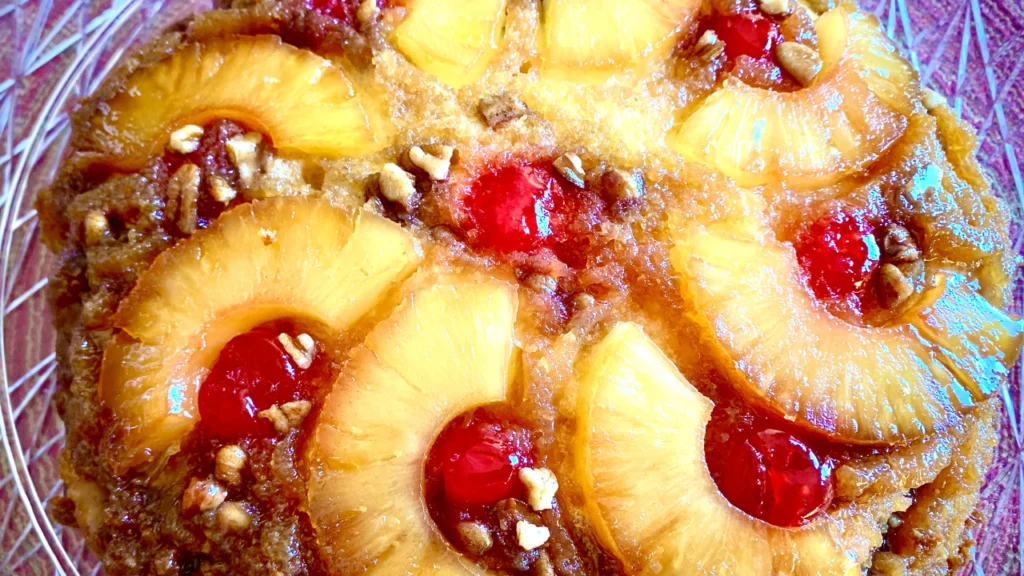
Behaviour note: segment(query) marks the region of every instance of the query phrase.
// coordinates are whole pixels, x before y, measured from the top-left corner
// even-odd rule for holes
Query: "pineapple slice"
[[[753,87],[731,78],[671,131],[666,142],[687,160],[715,168],[747,187],[782,182],[794,188],[814,188],[831,184],[873,162],[898,139],[906,129],[918,88],[916,74],[883,34],[875,18],[843,4],[818,18],[816,24],[823,68],[812,84],[802,90],[787,93]]]
[[[443,82],[455,88],[477,81],[496,53],[503,36],[506,13],[506,0],[478,0],[471,2],[454,2],[450,0],[413,0],[407,4],[405,19],[395,29],[391,39],[396,48],[418,67],[436,76]]]
[[[459,555],[450,550],[428,516],[422,497],[423,463],[432,441],[450,419],[475,406],[506,400],[511,387],[516,349],[512,334],[518,302],[515,288],[506,282],[469,276],[444,278],[411,294],[390,318],[379,324],[353,353],[349,365],[328,396],[313,433],[306,460],[310,463],[308,497],[310,518],[316,528],[322,552],[332,573],[416,574],[470,574]]]
[[[229,118],[263,132],[280,151],[325,156],[363,155],[377,151],[384,145],[351,82],[339,68],[314,53],[285,44],[275,35],[221,39],[182,45],[167,59],[132,73],[115,93],[103,100],[89,120],[90,130],[80,148],[99,155],[99,161],[125,171],[137,169],[150,157],[163,149],[173,129],[188,124],[203,125],[217,118]]]
[[[933,287],[920,294],[914,306],[890,324],[876,327],[854,326],[829,314],[802,283],[793,246],[775,241],[757,224],[724,220],[708,226],[692,225],[676,232],[671,262],[681,277],[681,291],[692,304],[694,318],[712,340],[708,348],[741,390],[780,414],[840,440],[853,443],[894,443],[916,438],[946,427],[968,408],[994,393],[1019,355],[1024,325],[991,305],[976,290],[974,284],[955,272],[938,272]]]
[[[245,204],[223,214],[213,225],[160,255],[120,306],[113,320],[118,332],[105,351],[99,386],[100,398],[122,425],[121,451],[112,457],[119,468],[137,465],[175,447],[197,420],[197,392],[222,347],[233,337],[273,319],[289,317],[315,320],[340,334],[367,312],[397,283],[412,273],[420,258],[414,239],[406,230],[383,218],[363,212],[356,218],[322,200],[291,197]]]
[[[544,66],[577,75],[581,70],[611,72],[621,69],[642,59],[671,50],[679,32],[685,29],[696,14],[700,3],[696,0],[544,0],[542,4],[542,57]]]
[[[877,523],[907,504],[901,496],[880,497],[865,506],[843,505],[801,529],[777,528],[742,513],[722,496],[706,468],[703,436],[714,404],[695,389],[635,323],[620,323],[584,359],[579,370],[578,425],[572,449],[576,472],[583,491],[585,512],[601,545],[621,559],[632,574],[857,575],[861,564],[882,541]]]

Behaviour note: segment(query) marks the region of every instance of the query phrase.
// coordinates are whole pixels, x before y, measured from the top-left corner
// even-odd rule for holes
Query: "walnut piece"
[[[776,46],[775,53],[781,66],[802,85],[807,86],[816,78],[822,67],[822,59],[816,50],[796,42],[785,41]]]
[[[548,510],[552,508],[555,495],[559,487],[558,482],[553,472],[549,469],[524,467],[518,471],[518,477],[527,490],[529,505],[536,511]]]
[[[221,176],[215,174],[210,176],[210,192],[212,197],[217,201],[223,204],[227,204],[237,196],[237,193],[231,185]]]
[[[377,2],[377,0],[363,0],[359,6],[356,15],[359,22],[363,24],[366,24],[374,20],[380,12]]]
[[[560,156],[553,162],[553,166],[557,172],[572,184],[578,188],[584,188],[586,175],[582,165],[581,159],[575,154],[567,153]]]
[[[243,135],[233,137],[225,145],[230,159],[237,169],[239,174],[239,179],[243,187],[248,190],[254,187],[259,168],[259,152],[258,147],[263,138],[258,132],[250,132]]]
[[[805,0],[806,5],[812,10],[820,14],[821,14],[836,7],[836,0]]]
[[[547,552],[542,550],[539,554],[536,561],[534,574],[537,576],[555,576],[554,564],[550,556]]]
[[[550,537],[550,530],[542,526],[537,526],[525,520],[521,520],[516,523],[516,532],[518,545],[525,550],[530,551],[544,545]]]
[[[710,62],[722,54],[725,47],[724,42],[720,40],[716,32],[712,30],[706,30],[699,38],[693,49],[693,55],[705,62]]]
[[[186,512],[195,512],[193,511],[205,512],[216,509],[223,503],[227,496],[227,490],[218,483],[211,480],[200,480],[194,477],[182,496],[182,510]]]
[[[288,432],[291,428],[290,424],[287,417],[278,405],[274,404],[270,408],[261,411],[257,413],[257,417],[268,420],[274,427],[276,431],[283,434]]]
[[[109,223],[107,218],[103,212],[95,210],[88,212],[84,220],[84,230],[85,240],[87,245],[96,245],[103,241],[109,232]]]
[[[390,201],[400,204],[408,210],[414,205],[416,193],[414,176],[410,174],[394,163],[386,163],[379,174],[380,190],[382,195]]]
[[[245,507],[241,504],[237,502],[225,502],[216,512],[215,520],[217,527],[224,531],[239,532],[247,529],[251,524],[252,520],[251,516]]]
[[[315,343],[309,335],[304,333],[300,334],[293,339],[288,334],[280,333],[277,338],[279,342],[292,359],[300,369],[308,369],[311,365],[316,349]]]
[[[168,147],[173,151],[182,154],[188,154],[197,150],[204,131],[202,127],[190,124],[182,127],[172,132],[169,138]]]
[[[928,111],[933,110],[947,103],[947,99],[936,91],[928,88],[924,88],[923,104]]]
[[[241,472],[245,465],[247,457],[245,451],[240,447],[236,445],[226,445],[219,450],[216,455],[215,474],[216,478],[230,485],[238,485],[241,481]]]
[[[281,405],[274,404],[270,408],[257,413],[257,417],[264,418],[270,422],[278,433],[285,434],[291,429],[299,427],[311,410],[312,406],[311,402],[304,400],[299,400],[285,403]]]
[[[600,191],[605,200],[611,203],[638,201],[644,195],[644,180],[641,172],[630,172],[619,169],[611,169],[602,174],[599,181]]]
[[[914,292],[913,285],[896,265],[889,263],[885,263],[879,268],[877,284],[879,301],[885,309],[891,310],[896,308],[907,300]]]
[[[310,412],[312,407],[312,403],[306,400],[299,400],[282,404],[280,408],[287,419],[290,427],[294,428],[299,426]]]
[[[177,211],[177,222],[179,230],[186,234],[192,234],[197,230],[198,218],[196,201],[198,197],[201,178],[201,171],[196,165],[188,163],[181,166],[172,176],[168,183],[168,192],[167,211],[171,216]]]
[[[900,263],[906,263],[913,262],[920,259],[922,255],[909,230],[902,226],[894,224],[886,227],[882,236],[882,243],[883,259],[889,262]]]
[[[461,522],[455,527],[458,533],[462,542],[470,553],[477,556],[483,555],[493,547],[493,538],[488,528],[479,523],[473,522]]]
[[[759,5],[762,12],[774,16],[781,16],[787,14],[791,11],[790,0],[760,0]]]
[[[529,110],[525,104],[520,100],[512,96],[505,91],[481,98],[478,108],[480,113],[483,117],[489,127],[493,129],[501,125],[519,118],[527,114]]]
[[[455,149],[451,146],[444,145],[425,147],[413,146],[406,152],[405,156],[412,168],[417,169],[434,181],[442,181],[447,180]]]

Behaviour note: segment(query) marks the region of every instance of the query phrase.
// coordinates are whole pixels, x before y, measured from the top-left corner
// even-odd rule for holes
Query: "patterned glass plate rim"
[[[0,269],[0,434],[5,457],[0,458],[0,574],[99,574],[103,569],[86,549],[78,531],[64,529],[46,516],[46,500],[60,493],[59,453],[63,443],[63,428],[50,403],[55,387],[54,335],[46,306],[46,276],[55,259],[41,247],[33,199],[52,177],[68,138],[68,114],[77,98],[92,92],[124,53],[186,15],[209,7],[210,0],[6,0],[0,3]],[[1022,3],[996,0],[863,0],[860,5],[878,15],[890,36],[905,47],[924,84],[948,95],[954,109],[978,128],[981,144],[979,158],[991,171],[1011,212],[1013,245],[1018,255],[1024,242],[1024,185],[1016,153],[1024,144],[1024,11]],[[1022,367],[1016,366],[1009,386],[1000,392],[1004,408],[1000,449],[983,493],[983,510],[991,520],[979,530],[963,574],[1002,576],[1022,573],[1021,559],[1024,542],[1020,522],[1024,485],[1020,423],[1024,416],[1020,385]],[[1020,314],[1024,287],[1019,274],[1015,281],[1014,311]]]

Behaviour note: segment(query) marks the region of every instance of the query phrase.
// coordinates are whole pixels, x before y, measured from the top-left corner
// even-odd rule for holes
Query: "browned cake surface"
[[[891,414],[917,413],[912,425],[898,419],[850,431],[841,400],[829,403],[837,413],[821,421],[791,412],[781,394],[758,389],[757,362],[714,329],[730,322],[701,290],[717,281],[680,267],[682,245],[703,263],[699,241],[685,242],[686,230],[701,238],[746,238],[746,233],[789,254],[807,226],[831,211],[857,209],[913,230],[921,249],[915,296],[887,308],[873,291],[862,305],[820,304],[801,318],[811,336],[773,332],[767,336],[787,343],[775,367],[782,382],[788,366],[841,380],[813,352],[820,344],[819,317],[851,330],[865,350],[882,350],[900,340],[881,329],[922,313],[929,290],[938,284],[951,293],[960,277],[971,293],[955,301],[968,323],[1001,315],[1015,259],[1008,246],[1006,217],[973,159],[974,135],[914,83],[905,87],[906,109],[868,127],[893,141],[855,161],[789,169],[783,159],[767,178],[749,167],[717,165],[675,138],[703,138],[697,114],[722,88],[722,63],[695,49],[697,24],[681,32],[680,49],[603,81],[547,68],[538,47],[544,24],[536,2],[509,1],[501,43],[477,81],[452,89],[396,51],[394,31],[408,8],[386,9],[380,18],[348,28],[303,7],[286,3],[260,3],[197,15],[132,56],[75,114],[72,150],[56,183],[39,202],[48,246],[61,256],[50,287],[58,330],[59,410],[69,432],[61,466],[68,492],[52,510],[59,521],[82,528],[110,574],[338,574],[391,566],[371,534],[354,531],[345,515],[332,516],[330,473],[329,418],[345,412],[344,389],[359,387],[359,354],[408,302],[451,277],[485,278],[515,291],[513,372],[504,401],[535,444],[536,466],[552,469],[559,480],[558,505],[541,513],[512,498],[492,513],[499,545],[477,559],[486,569],[564,575],[635,573],[667,546],[626,539],[605,506],[605,527],[595,526],[588,498],[596,488],[579,483],[580,364],[617,323],[634,322],[716,409],[707,433],[708,451],[727,445],[729,430],[763,421],[803,438],[834,464],[834,500],[822,516],[803,530],[756,528],[769,547],[768,574],[850,573],[862,567],[881,574],[944,574],[958,567],[979,521],[973,511],[996,440],[998,405],[986,398],[1001,375],[966,359],[956,374],[984,389],[942,414],[912,396],[886,395]],[[146,340],[134,323],[151,300],[174,302],[173,310],[153,312],[152,332],[249,289],[229,272],[213,272],[195,293],[165,294],[157,289],[201,257],[215,258],[230,221],[277,222],[295,201],[312,203],[310,230],[374,215],[398,223],[417,246],[417,271],[400,277],[341,332],[324,319],[285,318],[270,326],[276,332],[313,334],[322,362],[309,416],[277,435],[227,442],[187,423],[179,430],[147,428],[122,391],[100,394],[104,356]],[[182,155],[157,147],[131,163],[132,152],[109,145],[118,130],[117,100],[138,77],[196,46],[267,39],[327,58],[350,79],[379,143],[358,153],[325,154],[286,147],[288,134],[323,121],[299,106],[283,109],[281,128],[252,125],[259,113],[208,113],[197,151]],[[586,174],[583,188],[562,184],[595,210],[565,225],[580,241],[571,248],[505,255],[480,248],[480,231],[466,230],[464,201],[479,176],[508,163],[547,162],[577,153]],[[783,271],[771,271],[777,284],[719,299],[755,302],[759,293],[780,294],[779,316],[814,298]],[[409,160],[409,147],[444,144],[457,150],[447,178],[436,181]],[[386,163],[399,163],[414,176],[416,201],[406,205],[389,196],[381,171]],[[511,526],[523,519],[550,529],[552,537],[540,552],[517,549]],[[230,443],[247,455],[241,481],[226,485],[216,467],[216,453]],[[242,167],[227,143],[252,131],[265,132],[252,166]],[[416,550],[442,574],[452,552],[437,529],[429,528],[437,549]],[[608,172],[642,173],[642,198],[627,198]],[[489,107],[512,102],[524,108],[499,125],[488,121]],[[817,528],[829,539],[810,556],[794,542]],[[891,369],[866,356],[852,373],[869,379]],[[220,491],[249,518],[243,529],[232,529]],[[945,179],[905,203],[931,166]],[[260,91],[241,80],[213,88],[250,94],[256,109]],[[283,302],[303,302],[305,287],[271,294]],[[772,85],[741,66],[730,74],[755,85]],[[997,348],[957,343],[967,354],[990,353]],[[393,545],[399,551],[420,534],[411,529]],[[790,35],[805,33],[809,24],[786,20]],[[366,400],[366,410],[387,414],[393,407]],[[336,281],[309,268],[310,283]],[[130,374],[138,360],[126,354],[120,360]],[[716,271],[758,278],[722,264]],[[219,183],[237,194],[222,203]],[[706,531],[718,531],[720,519],[706,518]],[[779,91],[800,88],[789,75]],[[603,534],[610,532],[620,550],[610,550]],[[681,117],[693,124],[679,137]],[[164,105],[141,100],[146,111]],[[406,417],[395,403],[393,419]]]

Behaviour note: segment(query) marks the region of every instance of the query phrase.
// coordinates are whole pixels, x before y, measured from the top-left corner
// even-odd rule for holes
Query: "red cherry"
[[[734,60],[742,54],[757,59],[772,59],[774,47],[783,41],[779,23],[767,17],[759,11],[728,15],[720,14],[714,17],[711,28],[724,43],[725,54],[730,61]]]
[[[787,432],[766,428],[758,432],[733,433],[725,446],[719,448],[729,455],[714,461],[717,470],[713,471],[720,490],[736,507],[755,517],[778,526],[802,526],[829,507],[833,496],[832,464],[828,461],[822,461],[809,446]]]
[[[277,332],[268,330],[258,329],[235,337],[226,344],[199,390],[198,401],[201,423],[204,429],[215,436],[232,439],[250,436],[269,436],[275,433],[269,421],[257,417],[257,413],[274,405],[302,399],[306,391],[303,375],[277,340]]]
[[[839,211],[824,216],[807,227],[797,238],[796,251],[802,269],[816,295],[821,299],[842,298],[852,294],[860,289],[878,266],[880,251],[874,236],[874,226],[862,214]]]
[[[552,171],[536,166],[510,165],[482,175],[474,183],[466,202],[472,227],[477,231],[477,244],[502,253],[517,252],[532,252],[542,247],[550,245],[556,230],[552,230],[552,214],[565,205],[565,194]]]
[[[336,18],[344,24],[351,24],[354,20],[354,16],[357,8],[352,0],[306,0],[306,8],[324,15]]]
[[[532,446],[524,431],[516,427],[507,426],[485,413],[475,412],[469,416],[458,418],[448,425],[431,448],[428,460],[428,475],[440,476],[445,500],[450,504],[460,507],[490,505],[507,498],[520,497],[522,490],[518,477],[518,470],[532,463]]]
[[[566,191],[550,163],[506,165],[480,175],[473,183],[470,191],[464,199],[466,214],[464,225],[470,233],[471,241],[475,246],[501,254],[525,253],[532,254],[549,247],[566,263],[577,267],[585,263],[581,254],[586,241],[586,233],[600,217],[600,203],[593,194],[578,190]]]

